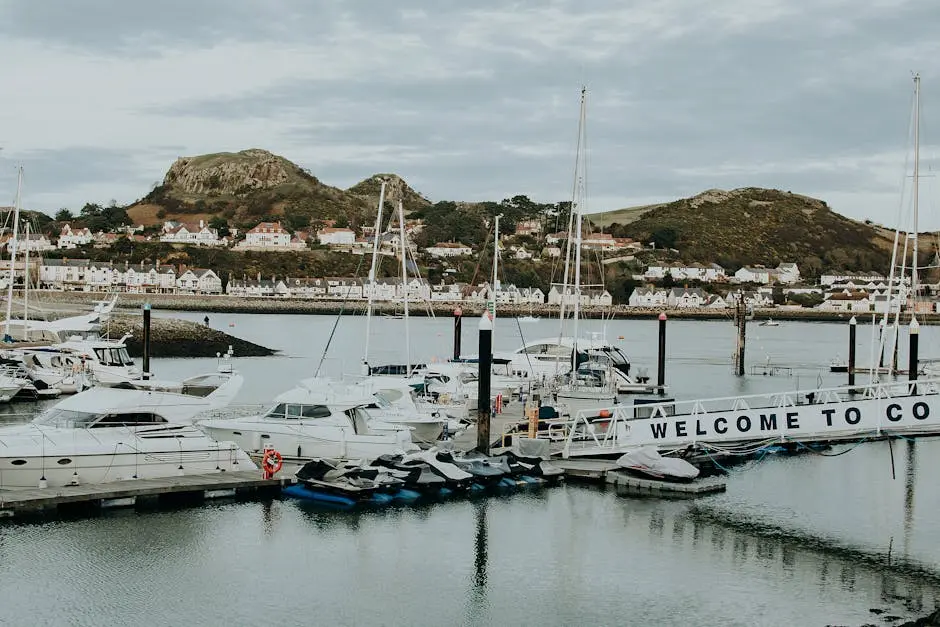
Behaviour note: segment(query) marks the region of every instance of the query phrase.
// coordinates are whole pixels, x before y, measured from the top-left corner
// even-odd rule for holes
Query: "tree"
[[[671,288],[675,286],[675,279],[672,274],[671,270],[666,272],[661,281],[661,287],[666,288]]]
[[[655,244],[655,247],[659,249],[665,249],[674,248],[678,237],[676,229],[669,227],[664,227],[654,231],[651,235],[650,241]]]
[[[215,216],[209,220],[208,225],[210,229],[216,229],[220,237],[224,237],[230,235],[230,229],[227,220],[221,216]]]
[[[70,210],[66,208],[61,208],[56,212],[54,220],[62,222],[66,222],[74,220],[74,216]]]

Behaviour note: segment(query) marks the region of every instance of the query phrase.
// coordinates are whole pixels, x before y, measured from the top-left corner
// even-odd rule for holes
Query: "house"
[[[628,305],[632,307],[656,307],[658,308],[665,307],[667,303],[667,291],[663,289],[645,288],[635,288],[628,299]]]
[[[464,284],[459,283],[447,284],[431,285],[431,293],[430,300],[437,302],[457,302],[462,301]]]
[[[510,248],[513,252],[512,256],[514,259],[521,260],[532,259],[534,255],[523,247],[519,246],[519,247],[514,246]]]
[[[280,222],[261,222],[247,232],[243,241],[239,242],[236,248],[243,250],[292,250],[306,245],[298,246],[296,242],[292,243],[293,238],[287,230],[283,228]],[[251,285],[252,289],[256,291],[260,290],[260,279],[255,280],[259,285]],[[273,282],[271,287],[273,291]]]
[[[538,220],[525,220],[517,223],[515,229],[515,235],[534,236],[541,234],[542,230],[542,223]]]
[[[612,235],[608,233],[595,233],[582,236],[582,248],[600,250],[612,250],[616,247],[616,243]]]
[[[285,287],[283,281],[276,281],[273,279],[261,279],[260,277],[256,279],[236,279],[230,280],[226,288],[226,293],[230,295],[246,297],[267,298],[273,298],[276,294],[276,289],[279,284]]]
[[[346,228],[326,227],[321,229],[317,233],[317,239],[320,244],[331,246],[350,246],[355,245],[356,241],[355,233],[352,229]]]
[[[286,287],[290,290],[290,296],[294,298],[326,298],[328,287],[324,279],[316,278],[289,278],[285,280]]]
[[[39,286],[44,289],[65,290],[84,290],[86,272],[91,263],[88,259],[44,259],[39,266]]]
[[[24,233],[19,233],[17,237],[17,255],[24,254],[27,250],[31,253],[42,252],[52,250],[56,248],[43,233],[30,233],[28,236]],[[12,238],[8,237],[5,244],[9,251],[10,243]]]
[[[91,231],[86,227],[78,229],[72,229],[69,223],[65,223],[61,229],[57,243],[58,249],[71,249],[91,243],[93,238]]]
[[[848,293],[842,292],[830,294],[824,301],[815,307],[815,309],[826,311],[853,312],[873,312],[875,309],[875,303],[869,294],[863,291]]]
[[[874,272],[861,273],[849,272],[843,272],[843,273],[823,274],[820,277],[820,285],[828,287],[834,287],[841,283],[846,283],[850,281],[856,282],[860,281],[866,283],[870,281],[877,282],[886,282],[886,277],[880,273]]]
[[[227,245],[227,238],[220,238],[217,229],[208,227],[202,219],[197,223],[189,223],[167,222],[164,226],[164,234],[159,238],[161,242],[177,244],[185,244],[207,246],[214,246]]]
[[[109,248],[121,238],[124,234],[100,231],[93,236],[94,248]]]
[[[707,309],[726,309],[728,306],[725,300],[721,296],[714,294],[709,295],[707,301],[704,306]]]
[[[361,279],[337,277],[327,277],[325,280],[327,284],[327,293],[329,298],[337,300],[344,300],[361,299],[363,295],[363,282]]]
[[[439,242],[433,246],[427,247],[424,251],[433,257],[439,258],[448,257],[468,256],[472,254],[472,249],[468,246],[464,244],[452,242]]]
[[[390,302],[395,300],[399,297],[400,287],[400,279],[394,278],[385,278],[381,279],[376,279],[372,282],[364,282],[362,293],[362,297],[366,299],[371,297],[373,301],[383,301]]]
[[[612,306],[612,295],[605,289],[582,289],[581,296],[581,302],[582,306],[604,307],[608,307]]]
[[[777,273],[777,282],[785,284],[794,284],[800,282],[801,278],[800,271],[796,263],[788,262],[790,263],[780,263],[776,269]]]
[[[128,293],[172,293],[176,291],[176,270],[173,265],[125,264],[124,275],[124,284]]]
[[[196,268],[189,268],[182,272],[176,280],[177,287],[179,292],[199,294],[222,294],[222,283],[220,278],[212,269]]]
[[[674,288],[669,290],[666,299],[666,303],[668,307],[677,308],[699,308],[704,306],[708,301],[708,295],[700,288]]]
[[[744,266],[733,275],[736,282],[745,283],[752,283],[767,284],[771,282],[771,277],[772,271],[762,266],[756,266],[752,267]]]
[[[568,237],[568,232],[555,232],[557,233],[547,234],[545,240],[547,245],[557,244],[563,241],[566,241]]]
[[[92,262],[86,269],[83,288],[85,291],[108,292],[125,290],[125,276],[120,266],[115,266],[114,262]]]
[[[545,294],[540,288],[536,287],[529,287],[519,289],[520,302],[527,304],[543,304],[545,301]]]
[[[556,258],[560,258],[562,252],[560,247],[556,246],[545,246],[542,250],[541,254],[543,257]]]

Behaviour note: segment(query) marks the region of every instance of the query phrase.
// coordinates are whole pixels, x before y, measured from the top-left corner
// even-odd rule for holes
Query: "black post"
[[[664,311],[659,316],[659,341],[658,364],[658,374],[657,379],[658,395],[665,395],[665,370],[666,348],[666,327],[667,317]]]
[[[738,334],[737,337],[737,351],[736,376],[744,376],[745,372],[745,353],[746,331],[746,305],[743,293],[740,293],[738,302],[737,313]]]
[[[478,363],[479,367],[478,390],[477,439],[477,450],[485,455],[489,455],[490,437],[491,401],[492,322],[487,311],[483,313],[479,325],[479,352]]]
[[[916,381],[918,377],[918,355],[919,333],[919,324],[913,316],[909,326],[909,362],[908,369],[909,381]],[[916,395],[916,386],[913,391]]]
[[[453,360],[458,361],[461,355],[462,341],[462,310],[458,307],[454,309],[454,328],[453,351]]]
[[[151,324],[151,304],[146,302],[143,306],[143,335],[142,339],[143,347],[142,370],[142,376],[145,380],[150,378]]]
[[[857,321],[855,315],[850,319],[849,326],[849,337],[848,360],[847,368],[848,378],[848,386],[855,386],[856,343]]]

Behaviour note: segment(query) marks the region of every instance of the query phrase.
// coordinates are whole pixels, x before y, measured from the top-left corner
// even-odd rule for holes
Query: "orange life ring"
[[[273,477],[283,466],[282,455],[277,451],[273,449],[268,449],[265,453],[262,459],[262,469],[267,478]]]

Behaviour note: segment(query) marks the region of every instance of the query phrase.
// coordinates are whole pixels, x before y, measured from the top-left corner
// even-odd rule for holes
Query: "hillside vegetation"
[[[676,249],[684,261],[715,262],[731,269],[754,264],[775,265],[783,261],[797,261],[806,273],[813,274],[825,269],[886,270],[891,242],[882,231],[833,212],[824,201],[784,191],[755,188],[743,188],[730,191],[710,190],[696,196],[649,208],[625,224],[614,222],[609,227],[615,235],[656,242],[659,247]]]

